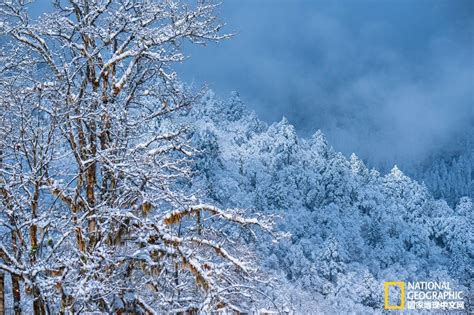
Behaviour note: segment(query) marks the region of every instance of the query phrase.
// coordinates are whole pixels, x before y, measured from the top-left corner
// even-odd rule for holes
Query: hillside
[[[467,196],[458,200],[454,209],[445,201],[434,198],[427,187],[408,177],[396,166],[386,175],[369,168],[354,154],[348,158],[334,150],[327,142],[322,131],[317,131],[308,140],[298,137],[293,126],[284,118],[279,122],[268,126],[248,110],[235,92],[228,101],[221,101],[211,91],[181,119],[192,126],[192,143],[198,150],[194,164],[196,175],[189,184],[192,191],[200,191],[203,197],[224,207],[239,207],[253,212],[279,216],[279,228],[292,235],[275,246],[261,245],[260,252],[264,266],[280,279],[281,294],[272,289],[278,300],[285,299],[287,304],[301,311],[323,307],[352,310],[356,307],[380,308],[384,282],[393,279],[417,280],[422,279],[438,279],[455,283],[468,292],[473,288],[474,269],[473,225],[474,221],[473,203]]]

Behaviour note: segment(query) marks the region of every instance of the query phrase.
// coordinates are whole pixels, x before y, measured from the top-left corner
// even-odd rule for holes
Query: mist
[[[377,167],[416,162],[451,146],[453,137],[461,137],[474,126],[474,2],[470,1],[288,1],[225,1],[220,8],[220,15],[227,24],[224,30],[236,34],[231,40],[204,48],[195,48],[187,51],[190,60],[180,70],[185,80],[196,85],[206,84],[224,98],[235,89],[251,109],[255,110],[261,118],[270,123],[279,120],[285,115],[302,136],[308,136],[321,128],[335,148],[346,154],[354,152]]]
[[[191,46],[184,50],[190,60],[178,67],[178,72],[186,83],[198,86],[206,85],[225,99],[231,91],[237,91],[250,109],[255,110],[261,119],[271,123],[286,117],[302,136],[309,136],[320,128],[335,148],[349,156],[353,151],[371,165],[385,169],[395,164],[404,165],[416,163],[444,150],[460,150],[457,139],[468,136],[474,129],[474,2],[467,0],[452,1],[446,0],[391,1],[359,0],[332,1],[328,0],[224,0],[217,13],[226,24],[224,31],[235,35],[232,39],[205,47]],[[38,14],[47,10],[46,4],[37,0],[32,6],[33,13]]]

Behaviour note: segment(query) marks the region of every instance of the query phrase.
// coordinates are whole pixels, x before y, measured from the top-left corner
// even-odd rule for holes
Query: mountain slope
[[[280,276],[280,302],[283,298],[288,304],[299,305],[299,311],[319,307],[325,303],[330,309],[337,302],[339,312],[342,298],[349,311],[355,307],[379,309],[382,305],[383,282],[393,280],[437,279],[454,283],[467,292],[473,287],[474,265],[473,229],[474,219],[472,201],[468,198],[462,198],[454,210],[443,200],[436,200],[425,186],[411,179],[395,166],[387,175],[368,168],[355,154],[348,159],[329,145],[320,130],[307,140],[299,138],[291,124],[285,119],[268,126],[246,109],[236,93],[226,102],[218,100],[210,91],[201,100],[202,104],[192,109],[181,119],[191,125],[193,132],[191,140],[198,151],[195,162],[196,175],[190,185],[192,190],[200,191],[202,196],[225,207],[238,207],[265,214],[279,215],[279,229],[291,233],[291,237],[273,246],[261,245],[262,263],[267,269]]]

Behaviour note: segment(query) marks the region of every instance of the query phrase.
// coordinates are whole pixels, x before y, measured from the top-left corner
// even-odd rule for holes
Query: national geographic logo
[[[402,310],[406,309],[427,310],[465,310],[463,296],[463,291],[455,290],[452,289],[449,282],[422,281],[414,282],[394,281],[389,281],[384,283],[384,308],[390,310]],[[395,305],[392,301],[396,301]]]
[[[390,309],[399,310],[404,309],[405,305],[405,282],[401,281],[392,281],[390,282],[385,282],[384,285],[384,308],[386,309]],[[400,297],[400,304],[398,305],[390,305],[389,302],[389,290],[391,286],[397,286],[399,287]]]

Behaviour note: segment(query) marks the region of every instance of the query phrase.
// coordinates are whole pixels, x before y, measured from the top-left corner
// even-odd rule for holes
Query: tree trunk
[[[33,310],[35,315],[44,315],[46,314],[45,307],[43,301],[41,297],[40,291],[38,287],[34,286],[33,289],[33,294],[34,298],[33,305]]]
[[[21,313],[21,302],[20,281],[20,277],[16,275],[12,274],[11,276],[12,280],[13,302],[14,314],[16,315],[20,315]],[[12,231],[11,235],[12,241],[12,246],[13,252],[16,258],[18,259],[17,238],[17,236],[16,231]]]
[[[15,275],[12,275],[12,284],[13,298],[13,302],[14,314],[16,315],[20,315],[21,313],[21,304],[20,281],[19,276]]]
[[[5,301],[4,296],[5,298],[4,289],[5,289],[4,284],[4,273],[0,273],[0,314],[5,314]]]

